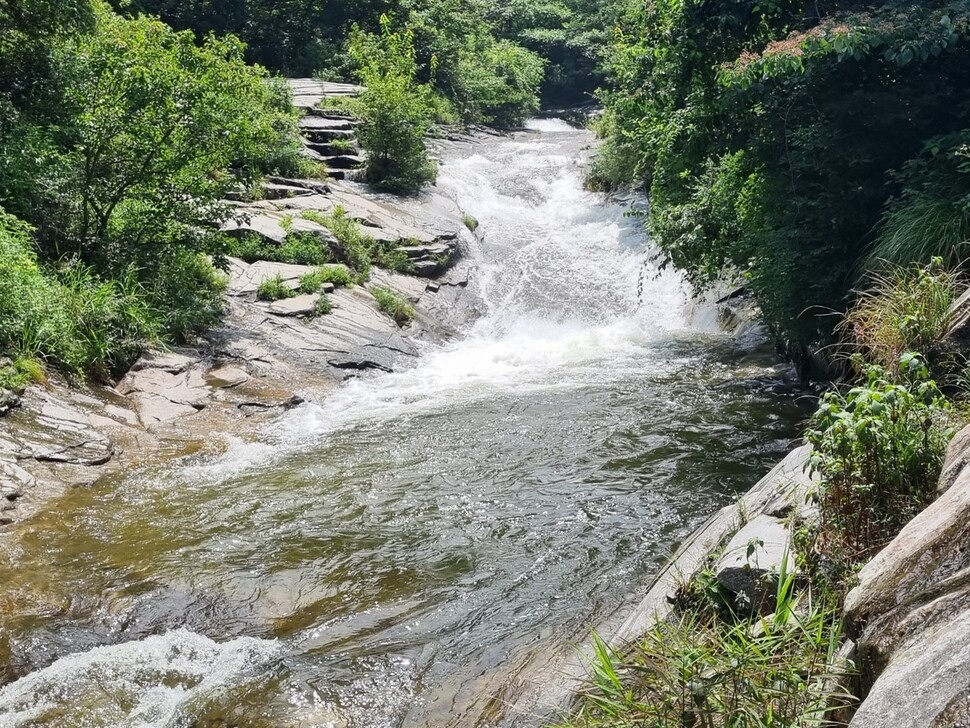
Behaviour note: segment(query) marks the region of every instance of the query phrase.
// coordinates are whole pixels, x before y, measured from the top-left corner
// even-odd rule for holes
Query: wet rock
[[[275,402],[257,401],[248,401],[237,403],[236,407],[245,415],[250,416],[257,413],[280,412],[286,411],[294,408],[306,402],[301,396],[294,394],[282,401]]]
[[[390,366],[372,359],[361,357],[349,357],[344,357],[328,359],[328,363],[332,366],[338,369],[344,369],[361,370],[374,369],[386,372],[392,372],[393,370]]]
[[[12,501],[16,500],[22,496],[25,489],[32,487],[35,483],[35,477],[17,463],[13,461],[0,460],[0,497]]]
[[[211,370],[206,376],[206,383],[210,386],[220,388],[232,388],[244,383],[250,379],[250,375],[241,368],[230,366],[224,366]]]
[[[19,395],[9,390],[0,388],[0,416],[6,415],[12,410],[20,406],[21,400]]]
[[[752,613],[766,613],[774,610],[775,580],[785,563],[790,572],[796,566],[790,552],[790,534],[787,528],[777,519],[767,515],[759,515],[741,528],[730,541],[714,570],[719,584],[733,596],[739,609]]]

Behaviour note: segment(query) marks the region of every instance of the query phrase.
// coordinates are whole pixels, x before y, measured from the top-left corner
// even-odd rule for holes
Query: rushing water
[[[523,647],[561,646],[619,607],[690,529],[761,475],[787,446],[803,413],[795,396],[770,380],[776,361],[689,325],[683,288],[675,274],[641,270],[648,256],[639,221],[580,187],[590,136],[558,122],[540,122],[534,132],[448,151],[439,182],[480,224],[481,242],[470,243],[474,280],[487,310],[459,341],[427,351],[414,369],[352,381],[324,401],[303,406],[269,428],[259,444],[237,444],[216,462],[188,462],[67,495],[18,532],[0,566],[0,659],[18,679],[0,690],[0,726],[351,726],[446,725],[473,679],[503,670]]]

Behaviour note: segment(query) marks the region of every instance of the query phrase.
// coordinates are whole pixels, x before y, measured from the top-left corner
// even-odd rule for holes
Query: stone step
[[[347,170],[360,168],[364,163],[363,157],[357,155],[347,154],[340,154],[333,156],[322,156],[321,160],[330,169],[340,169]]]
[[[312,194],[311,191],[303,187],[293,185],[270,182],[264,182],[261,187],[263,199],[272,200],[286,199],[299,196]]]
[[[308,141],[314,143],[326,143],[336,139],[353,140],[355,136],[355,132],[351,129],[331,129],[317,128],[315,129],[307,128],[301,130],[302,136]]]
[[[343,154],[359,154],[359,149],[356,145],[352,143],[353,149],[348,151],[342,148],[335,148],[336,145],[328,144],[306,143],[305,146],[323,156],[331,156]]]
[[[336,109],[314,108],[306,112],[305,117],[310,117],[324,119],[334,121],[342,121],[354,126],[359,125],[360,121],[352,112]]]
[[[298,122],[298,127],[302,130],[352,130],[356,124],[352,120],[345,118],[333,118],[317,116],[304,116]]]

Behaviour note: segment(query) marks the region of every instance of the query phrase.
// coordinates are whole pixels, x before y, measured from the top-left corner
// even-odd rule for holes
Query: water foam
[[[446,159],[437,183],[480,223],[478,238],[468,253],[476,265],[474,284],[485,307],[485,315],[471,326],[462,340],[425,351],[414,369],[350,381],[321,404],[304,405],[274,424],[260,443],[233,442],[222,459],[188,471],[192,478],[222,478],[258,465],[265,465],[335,431],[376,421],[470,405],[482,399],[503,394],[575,387],[622,378],[652,359],[651,344],[685,325],[683,283],[677,274],[656,271],[647,264],[642,221],[626,216],[626,209],[584,189],[582,160],[593,137],[558,120],[539,120],[529,123],[539,134],[491,142],[475,154]]]
[[[138,641],[96,648],[59,659],[51,665],[0,689],[0,728],[41,725],[99,728],[162,728],[179,724],[205,705],[231,700],[232,692],[257,680],[279,653],[277,642],[244,637],[220,644],[188,630],[181,629]]]

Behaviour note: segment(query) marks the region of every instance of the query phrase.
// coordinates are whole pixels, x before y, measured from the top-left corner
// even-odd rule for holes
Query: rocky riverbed
[[[455,204],[441,195],[427,193],[422,199],[400,203],[351,183],[292,180],[268,183],[277,199],[239,205],[230,227],[255,231],[280,244],[287,234],[277,223],[288,210],[332,211],[338,204],[374,238],[398,244],[416,260],[434,254],[435,269],[419,268],[420,277],[375,269],[370,282],[394,290],[414,305],[415,321],[402,328],[378,309],[377,302],[364,286],[341,287],[329,292],[334,311],[326,316],[310,318],[317,295],[299,296],[271,303],[257,300],[256,290],[261,281],[278,276],[294,290],[312,267],[230,259],[224,323],[191,346],[146,353],[122,380],[109,384],[71,383],[54,374],[45,385],[31,387],[20,397],[4,392],[0,436],[0,525],[23,519],[65,488],[91,485],[100,479],[152,459],[182,455],[202,449],[219,450],[224,439],[214,434],[246,437],[256,426],[311,397],[318,398],[342,381],[368,370],[390,371],[413,363],[423,342],[445,340],[475,314],[477,303],[468,288],[470,269],[459,259],[462,236],[470,235]]]

